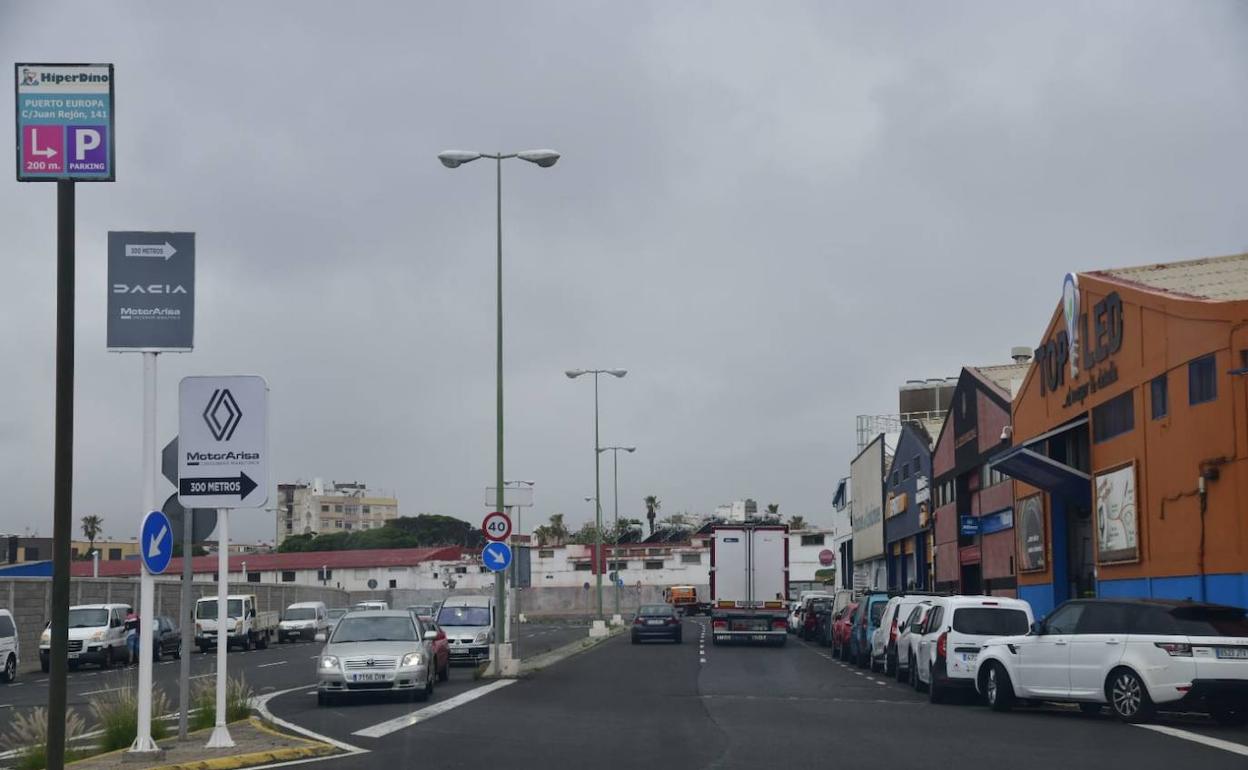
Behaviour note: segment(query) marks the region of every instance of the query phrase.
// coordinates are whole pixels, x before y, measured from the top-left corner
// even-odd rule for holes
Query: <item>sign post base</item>
[[[210,738],[205,747],[210,749],[219,748],[233,748],[235,744],[231,737],[227,726],[223,724],[220,724],[215,726]]]

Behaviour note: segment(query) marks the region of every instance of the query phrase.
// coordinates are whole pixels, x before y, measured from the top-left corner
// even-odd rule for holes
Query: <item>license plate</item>
[[[387,675],[380,673],[355,673],[353,677],[352,681],[357,682],[378,682],[387,681]]]
[[[750,641],[767,641],[767,636],[763,634],[754,634],[750,636]]]
[[[1220,647],[1216,649],[1216,657],[1224,659],[1248,659],[1248,647]]]
[[[976,653],[960,653],[960,659],[965,663],[969,663],[973,661],[976,657]]]
[[[68,658],[71,659],[78,659],[80,655],[80,653],[76,652],[70,652],[72,653],[68,653]]]
[[[664,621],[660,620],[647,620],[645,624],[652,626],[658,626],[663,625]]]

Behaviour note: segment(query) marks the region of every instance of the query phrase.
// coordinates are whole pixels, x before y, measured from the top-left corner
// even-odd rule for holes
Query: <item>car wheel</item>
[[[899,660],[894,663],[894,675],[897,682],[902,683],[906,683],[910,681],[909,672],[908,668],[904,670],[899,666]]]
[[[1231,706],[1219,705],[1210,708],[1210,716],[1220,725],[1230,727],[1241,727],[1248,723],[1248,709],[1236,708]]]
[[[1001,664],[993,662],[988,665],[982,684],[982,689],[987,705],[995,711],[1004,712],[1010,709],[1014,701],[1014,694],[1009,676]]]
[[[927,687],[928,699],[930,704],[942,704],[945,700],[945,694],[938,684],[938,679],[933,669],[928,676],[930,680]]]
[[[16,680],[17,672],[17,666],[16,657],[11,654],[7,657],[3,670],[0,673],[0,680],[10,684]]]
[[[1111,672],[1107,686],[1107,694],[1111,709],[1120,720],[1129,723],[1139,723],[1147,720],[1152,716],[1153,706],[1145,685],[1138,675],[1130,669],[1121,668]]]
[[[886,676],[896,677],[896,673],[898,668],[897,662],[894,655],[886,654],[883,672]]]

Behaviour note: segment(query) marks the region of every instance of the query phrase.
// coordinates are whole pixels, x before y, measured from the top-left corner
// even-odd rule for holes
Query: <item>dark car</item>
[[[673,606],[662,604],[641,606],[633,622],[631,632],[632,643],[637,644],[644,640],[657,639],[669,640],[678,644],[682,642],[682,627],[681,620]]]
[[[830,600],[818,604],[815,609],[815,624],[814,639],[820,646],[829,647],[831,644],[831,628],[833,613],[834,602]]]
[[[808,598],[806,602],[802,625],[799,630],[799,637],[808,641],[816,639],[818,627],[817,623],[820,612],[830,609],[833,599],[829,598]]]
[[[180,630],[175,624],[172,619],[166,616],[157,616],[152,624],[153,638],[153,659],[159,662],[164,655],[169,655],[176,659],[181,659],[182,636]]]

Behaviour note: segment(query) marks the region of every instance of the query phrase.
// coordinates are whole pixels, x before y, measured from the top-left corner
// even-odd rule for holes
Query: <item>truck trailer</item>
[[[714,526],[712,534],[710,579],[712,611],[712,644],[743,642],[783,646],[787,638],[787,607],[789,563],[787,525],[745,523]]]

